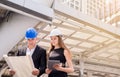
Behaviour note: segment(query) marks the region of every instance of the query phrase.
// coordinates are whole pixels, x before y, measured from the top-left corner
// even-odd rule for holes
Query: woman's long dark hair
[[[71,55],[70,51],[69,50],[65,45],[63,41],[61,36],[57,36],[58,38],[58,46],[59,44],[60,48],[64,48],[63,49],[68,51],[70,54]],[[48,55],[52,50],[54,50],[55,47],[51,44],[51,45],[48,51]]]

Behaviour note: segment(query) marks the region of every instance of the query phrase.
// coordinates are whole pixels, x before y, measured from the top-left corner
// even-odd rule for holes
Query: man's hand
[[[10,74],[13,75],[15,74],[15,70],[9,69]]]
[[[34,70],[33,68],[32,74],[37,76],[38,74],[39,76],[40,71],[39,70],[35,68]]]

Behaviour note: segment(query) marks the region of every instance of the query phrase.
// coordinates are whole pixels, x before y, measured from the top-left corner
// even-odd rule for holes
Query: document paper
[[[4,56],[5,59],[8,65],[11,69],[15,70],[16,73],[15,73],[14,77],[37,77],[33,75],[32,76],[32,72],[34,68],[34,65],[32,60],[30,56],[28,55],[26,56]]]

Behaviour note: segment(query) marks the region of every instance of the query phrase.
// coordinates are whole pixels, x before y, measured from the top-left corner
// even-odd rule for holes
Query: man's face
[[[28,45],[34,46],[36,43],[36,38],[31,38],[33,39],[27,39]]]

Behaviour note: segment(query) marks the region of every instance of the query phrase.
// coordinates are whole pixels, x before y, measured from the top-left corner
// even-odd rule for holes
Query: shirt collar
[[[35,50],[36,46],[30,50],[31,49],[27,48],[26,53],[28,55],[32,56],[32,55]]]

